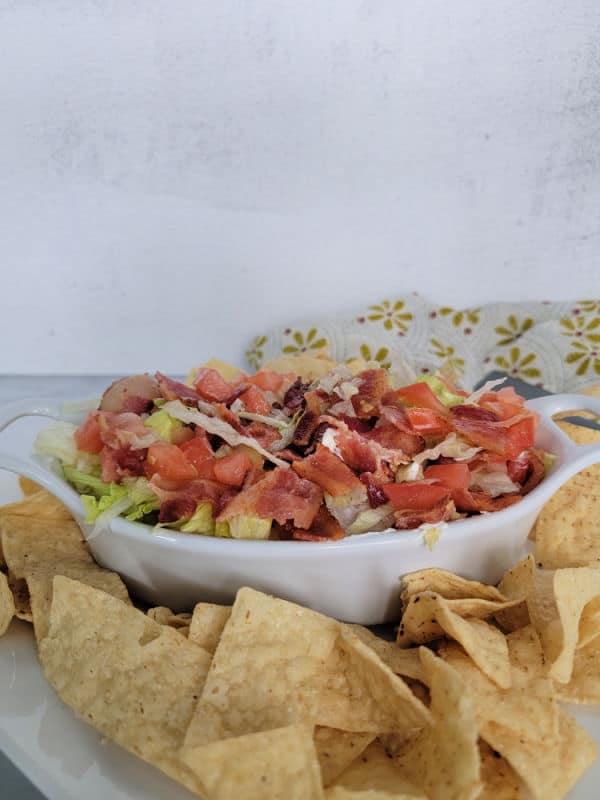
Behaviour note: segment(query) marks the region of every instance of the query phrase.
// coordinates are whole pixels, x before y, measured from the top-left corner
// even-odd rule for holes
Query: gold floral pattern
[[[498,326],[494,329],[497,334],[502,337],[497,343],[500,347],[511,344],[522,336],[526,332],[533,327],[534,321],[531,317],[527,317],[520,323],[516,315],[512,314],[508,316],[505,324]]]
[[[397,300],[393,303],[388,300],[384,300],[380,303],[369,307],[368,319],[371,321],[383,321],[383,327],[390,332],[394,327],[403,332],[408,331],[408,324],[413,320],[413,314],[405,310],[405,301]]]
[[[598,375],[600,375],[600,346],[587,341],[576,340],[572,342],[572,351],[566,355],[565,361],[570,364],[577,364],[576,375],[582,376],[593,370]]]
[[[443,317],[450,317],[453,325],[456,327],[460,327],[463,323],[470,323],[471,325],[475,325],[479,323],[480,319],[481,308],[464,309],[460,310],[445,306],[438,309],[437,314]]]
[[[256,370],[258,370],[264,358],[264,352],[263,350],[264,346],[267,342],[268,337],[264,335],[260,335],[255,337],[251,346],[246,352],[246,357],[250,365]]]
[[[527,379],[538,378],[542,375],[540,371],[536,366],[531,366],[536,360],[538,356],[534,353],[522,354],[520,348],[515,346],[510,348],[508,352],[508,358],[503,355],[498,355],[494,360],[496,365],[511,375]]]
[[[564,336],[572,337],[574,339],[584,339],[594,343],[600,342],[600,316],[595,316],[590,318],[581,314],[580,316],[566,317],[560,320],[561,331]]]
[[[389,348],[381,347],[375,352],[372,351],[370,346],[366,343],[361,345],[359,350],[361,358],[368,362],[375,361],[383,368],[388,369],[391,367],[391,362],[389,359]]]
[[[465,360],[457,355],[455,347],[445,344],[437,338],[431,338],[430,343],[431,347],[429,352],[445,362],[441,369],[445,367],[454,374],[457,380],[463,374],[465,366]]]
[[[290,354],[297,353],[304,353],[308,351],[324,350],[327,346],[327,339],[322,336],[318,338],[318,328],[312,327],[305,335],[302,331],[296,330],[290,334],[294,343],[287,344],[283,348],[283,353]]]
[[[574,313],[581,311],[587,313],[600,312],[600,300],[588,300],[581,300],[577,301],[577,307],[574,311]]]

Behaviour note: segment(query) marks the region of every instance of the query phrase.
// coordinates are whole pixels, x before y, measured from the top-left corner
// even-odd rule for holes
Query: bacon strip
[[[344,530],[336,520],[325,507],[321,506],[311,526],[308,530],[295,528],[291,537],[296,540],[309,541],[332,541],[342,539],[345,535]]]
[[[538,486],[545,476],[545,466],[542,458],[537,450],[531,450],[529,454],[530,459],[529,464],[529,473],[526,480],[523,484],[521,492],[524,496]]]
[[[170,378],[159,372],[156,372],[156,377],[161,394],[164,399],[168,401],[180,399],[183,402],[191,402],[195,404],[200,398],[198,394],[194,388]]]
[[[357,417],[360,419],[366,419],[375,416],[379,413],[382,398],[388,389],[387,380],[387,372],[383,369],[372,369],[361,372],[357,377],[360,381],[358,393],[351,397],[351,402]]]
[[[263,479],[248,488],[244,489],[232,499],[218,517],[220,522],[238,515],[252,516],[262,518],[272,518],[281,525],[291,519],[295,526],[309,529],[323,500],[322,490],[314,483],[300,477],[292,470],[277,468],[265,475]]]
[[[459,489],[453,490],[452,495],[456,508],[460,512],[472,513],[491,512],[500,510],[514,504],[522,499],[522,495],[517,493],[505,494],[494,498],[488,493],[484,491],[475,489]]]
[[[395,527],[404,530],[417,528],[424,524],[434,524],[447,521],[450,519],[455,509],[454,503],[451,501],[446,501],[431,509],[422,511],[410,509],[394,511]]]
[[[313,454],[298,462],[292,463],[292,469],[301,476],[317,484],[325,491],[334,497],[344,495],[364,488],[360,480],[348,466],[337,456],[320,443]]]

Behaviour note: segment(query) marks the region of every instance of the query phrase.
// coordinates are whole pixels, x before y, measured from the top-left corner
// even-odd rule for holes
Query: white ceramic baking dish
[[[29,477],[46,488],[67,506],[79,524],[98,563],[120,574],[133,594],[154,605],[166,605],[176,610],[189,609],[199,600],[231,604],[238,588],[245,585],[291,600],[346,621],[375,624],[398,619],[400,579],[404,573],[427,567],[438,567],[493,584],[524,553],[529,533],[542,507],[557,489],[576,473],[600,460],[600,444],[577,446],[552,422],[553,414],[580,408],[600,414],[600,399],[567,393],[530,400],[526,405],[540,414],[537,444],[558,456],[552,471],[539,486],[518,503],[503,510],[449,523],[431,552],[424,542],[422,531],[388,531],[356,535],[331,543],[235,540],[184,534],[115,518],[107,530],[90,538],[91,526],[84,524],[84,511],[78,494],[61,478],[31,458],[25,459],[0,451],[0,468]],[[15,402],[0,409],[0,431],[22,416],[45,416],[60,420],[79,421],[65,414],[61,403],[38,401]]]

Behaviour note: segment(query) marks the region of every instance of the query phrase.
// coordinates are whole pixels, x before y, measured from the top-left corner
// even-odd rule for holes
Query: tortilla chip
[[[485,741],[479,740],[479,746],[481,769],[481,778],[483,786],[482,792],[479,796],[479,800],[521,800],[522,796],[520,780],[510,765],[498,752],[493,750]]]
[[[180,759],[179,752],[210,664],[210,655],[168,626],[161,626],[133,607],[103,592],[62,576],[54,578],[53,597],[48,635],[39,644],[40,660],[47,678],[64,702],[102,734],[198,793],[201,789],[197,780]]]
[[[127,589],[118,575],[100,567],[94,562],[86,544],[81,537],[81,531],[75,522],[26,518],[10,516],[0,522],[4,552],[13,580],[25,580],[29,594],[29,601],[36,638],[40,641],[47,634],[52,594],[53,579],[55,575],[62,575],[105,591],[124,601],[129,602]]]
[[[478,733],[473,702],[467,686],[457,671],[423,646],[419,651],[431,690],[432,723],[421,731],[414,744],[401,758],[401,763],[407,776],[432,800],[476,800],[481,790]]]
[[[600,597],[600,569],[583,568],[558,569],[554,572],[537,572],[534,576],[532,588],[527,598],[527,603],[531,620],[540,637],[546,660],[549,666],[549,677],[560,683],[568,683],[572,673],[574,655],[578,644],[580,620],[586,605]]]
[[[391,672],[368,647],[354,637],[345,636],[339,623],[318,613],[289,602],[274,598],[244,587],[238,592],[229,620],[223,630],[203,692],[186,739],[186,746],[191,747],[217,740],[282,727],[295,723],[317,724],[357,732],[385,730],[385,725],[419,727],[427,721],[428,713],[402,680]]]
[[[332,728],[319,726],[315,728],[313,737],[321,772],[323,786],[329,787],[334,781],[366,748],[376,738],[374,733],[362,733],[348,732]]]
[[[18,482],[21,490],[24,495],[27,496],[34,494],[43,489],[40,485],[28,478],[23,476],[19,476]]]
[[[15,614],[15,605],[12,592],[9,586],[7,578],[5,574],[0,571],[0,637],[4,634],[8,628],[12,619]]]
[[[505,604],[482,600],[446,600],[435,593],[425,592],[412,597],[403,616],[399,631],[398,642],[403,647],[413,642],[421,644],[438,637],[442,632],[459,642],[481,670],[501,687],[507,688],[511,682],[508,650],[504,636],[500,631],[478,618],[464,618],[453,610],[456,604],[484,604],[491,607],[490,614],[499,607],[505,607]]]
[[[324,351],[316,355],[310,354],[284,355],[264,363],[260,369],[271,370],[281,373],[291,373],[298,376],[304,381],[311,382],[322,377],[336,367],[337,363],[333,360]]]
[[[447,599],[478,599],[494,601],[502,603],[509,599],[493,586],[466,579],[445,570],[434,568],[420,570],[404,575],[402,579],[402,596],[403,605],[406,605],[411,597],[424,591],[428,591],[436,593]]]
[[[367,628],[357,624],[348,624],[344,626],[353,633],[373,650],[379,657],[395,674],[425,683],[427,678],[417,649],[402,649],[395,643],[387,641],[376,635]]]
[[[531,624],[508,634],[506,638],[511,666],[511,685],[517,687],[523,686],[536,679],[547,677],[547,670],[541,643],[538,633]]]
[[[535,527],[536,548],[535,553],[536,560],[544,569],[552,569],[564,567],[600,566],[600,464],[596,464],[574,476],[558,490],[543,508],[537,520]],[[579,445],[590,444],[600,442],[600,431],[560,422],[559,426]]]
[[[55,496],[43,489],[40,489],[34,493],[30,494],[23,500],[0,506],[0,519],[9,516],[32,517],[37,519],[60,520],[72,520],[73,518],[69,511]]]
[[[460,617],[482,619],[493,616],[505,609],[511,609],[519,600],[510,600],[502,602],[479,599],[453,599],[447,600],[440,595],[432,592],[424,592],[412,596],[405,608],[398,631],[397,641],[400,647],[405,647],[415,644],[424,644],[444,635],[444,628],[431,612],[431,598],[435,596],[450,612]]]
[[[25,579],[16,579],[9,571],[8,578],[8,584],[13,596],[15,607],[15,615],[18,619],[32,623],[33,621],[29,592]]]
[[[65,563],[65,564],[49,564],[48,568],[42,567],[26,571],[26,583],[28,587],[35,635],[38,643],[47,635],[51,610],[53,585],[54,576],[58,575],[78,581],[96,589],[101,590],[126,603],[130,603],[128,592],[119,575],[98,566],[94,563],[90,564]]]
[[[530,621],[528,609],[525,599],[530,590],[535,570],[535,562],[530,553],[505,573],[498,586],[501,593],[508,599],[521,601],[514,606],[496,613],[495,618],[504,631],[510,632],[529,625]]]
[[[354,790],[339,786],[333,786],[325,792],[325,796],[326,800],[415,800],[416,795],[396,792],[392,793],[386,791],[382,791],[370,789],[362,790]],[[425,797],[421,795],[417,797]]]
[[[0,518],[0,531],[5,559],[13,576],[18,579],[24,577],[27,569],[43,568],[49,564],[72,562],[93,564],[93,559],[83,539],[78,525],[73,521],[50,520],[13,516]]]
[[[557,684],[556,691],[559,698],[568,702],[581,704],[600,703],[600,638],[596,638],[585,646],[576,650],[570,682],[565,685]]]
[[[324,797],[318,760],[310,728],[299,724],[232,738],[184,751],[182,758],[197,777],[209,800],[231,800],[238,797],[248,800],[320,800]]]
[[[219,642],[223,630],[231,614],[231,606],[225,606],[208,603],[197,603],[194,609],[190,625],[189,638],[197,644],[201,646],[209,652],[214,653]]]
[[[186,636],[189,629],[192,615],[186,612],[179,613],[175,613],[169,608],[160,606],[158,607],[149,608],[146,613],[152,619],[162,625],[167,625],[179,631],[180,633],[185,632]]]
[[[579,625],[579,631],[577,647],[584,647],[600,635],[600,596],[589,602],[583,610]]]
[[[390,757],[380,741],[376,740],[339,776],[331,790],[339,786],[348,791],[358,793],[371,791],[385,793],[391,798],[401,798],[405,796],[422,800],[427,800],[426,795],[408,779],[397,759]],[[355,795],[362,800],[362,794]],[[350,797],[356,797],[353,793]]]

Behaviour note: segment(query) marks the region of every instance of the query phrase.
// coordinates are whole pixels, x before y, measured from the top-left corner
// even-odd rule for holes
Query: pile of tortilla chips
[[[395,641],[384,640],[362,626],[345,624],[289,602],[244,587],[231,608],[200,602],[189,613],[177,614],[164,607],[142,610],[133,604],[120,577],[95,564],[73,519],[49,494],[22,480],[26,500],[0,508],[0,635],[15,616],[33,623],[44,674],[66,704],[97,730],[207,800],[318,800],[396,800],[420,798],[450,800],[564,797],[597,756],[597,746],[560,703],[600,703],[600,470],[598,466],[578,475],[555,496],[542,513],[534,530],[536,555],[522,559],[495,588],[433,568],[406,575],[401,586],[403,610]],[[565,424],[565,430],[580,438],[597,434]]]

